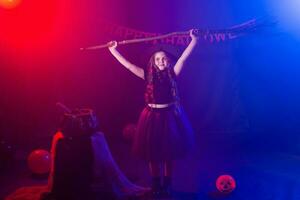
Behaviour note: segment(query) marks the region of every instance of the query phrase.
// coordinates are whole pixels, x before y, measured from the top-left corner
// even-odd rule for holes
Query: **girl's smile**
[[[160,70],[163,70],[169,67],[170,65],[170,61],[166,54],[164,54],[166,53],[161,51],[156,53],[155,54],[154,58],[155,64]]]

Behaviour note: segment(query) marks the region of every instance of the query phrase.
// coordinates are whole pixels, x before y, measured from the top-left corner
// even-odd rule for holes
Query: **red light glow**
[[[1,27],[4,28],[1,34],[2,39],[5,39],[7,43],[15,44],[15,46],[21,46],[25,44],[33,44],[48,34],[52,30],[55,17],[55,1],[43,1],[33,0],[31,1],[25,1],[17,7],[13,9],[7,10],[2,12],[1,23]],[[0,0],[3,1],[8,2],[9,0]],[[13,1],[17,0],[10,0]]]
[[[17,7],[21,2],[21,0],[0,0],[0,6],[6,9],[11,9]]]

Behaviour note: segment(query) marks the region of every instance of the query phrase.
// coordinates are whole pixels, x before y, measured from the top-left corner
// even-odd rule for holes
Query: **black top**
[[[155,71],[151,77],[151,74],[147,71],[145,72],[146,82],[147,86],[146,84],[145,99],[146,103],[155,104],[165,104],[169,103],[174,102],[176,101],[175,94],[172,94],[175,92],[176,88],[171,86],[174,84],[175,80],[175,74],[172,68],[170,69],[160,70],[156,72]],[[173,84],[172,82],[171,78],[172,80],[173,78]],[[169,77],[171,76],[172,78]]]

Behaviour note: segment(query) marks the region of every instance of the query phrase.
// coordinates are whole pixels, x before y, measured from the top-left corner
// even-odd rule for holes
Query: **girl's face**
[[[161,51],[157,52],[156,52],[154,56],[154,61],[155,65],[160,69],[158,70],[163,70],[169,67],[170,67],[170,60],[166,54],[165,52]]]

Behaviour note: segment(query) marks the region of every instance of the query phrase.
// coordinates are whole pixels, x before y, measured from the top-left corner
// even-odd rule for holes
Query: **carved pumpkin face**
[[[232,192],[235,188],[236,187],[236,183],[233,177],[229,175],[221,175],[221,177],[220,175],[216,181],[216,186],[219,191],[223,193],[228,193]]]

